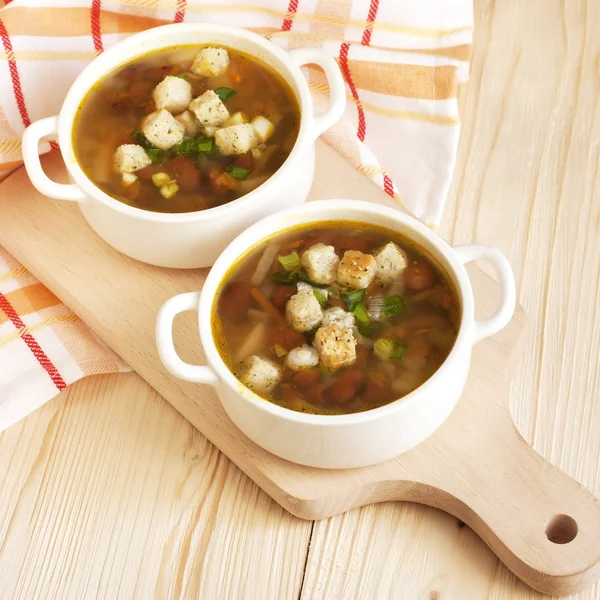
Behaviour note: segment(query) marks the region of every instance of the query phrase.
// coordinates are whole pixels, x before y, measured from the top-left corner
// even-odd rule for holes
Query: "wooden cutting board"
[[[252,443],[230,422],[211,387],[182,382],[169,375],[159,361],[154,340],[155,317],[161,304],[174,294],[201,288],[207,270],[181,271],[156,268],[124,257],[100,240],[88,227],[75,204],[48,200],[35,191],[22,168],[0,186],[0,243],[37,276],[168,401],[284,508],[303,519],[322,519],[365,504],[395,500],[412,501],[443,509],[471,526],[514,573],[536,590],[560,596],[591,586],[600,576],[600,503],[588,491],[535,453],[514,428],[507,406],[506,374],[517,355],[524,328],[524,313],[519,307],[509,327],[476,347],[466,389],[453,414],[436,434],[418,447],[396,459],[372,467],[350,470],[328,471],[299,466],[273,456]],[[310,198],[341,197],[363,199],[392,204],[392,200],[325,146],[319,143],[317,175]],[[191,312],[176,321],[176,346],[185,361],[203,363],[195,317]],[[492,312],[497,302],[495,283],[476,266],[470,269],[479,317]],[[58,180],[67,180],[59,154],[44,156],[45,171]]]

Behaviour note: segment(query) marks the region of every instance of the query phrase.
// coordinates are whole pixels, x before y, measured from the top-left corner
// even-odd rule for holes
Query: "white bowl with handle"
[[[124,254],[144,262],[164,267],[187,268],[210,266],[221,252],[236,235],[261,218],[281,209],[303,203],[307,197],[313,180],[316,139],[342,117],[346,102],[345,83],[335,60],[320,50],[302,49],[287,52],[260,36],[242,29],[211,24],[190,23],[160,26],[129,37],[94,59],[82,72],[70,88],[58,116],[42,119],[30,125],[23,135],[23,157],[29,177],[38,191],[51,198],[78,203],[84,217],[95,232],[109,244]],[[290,86],[300,105],[300,125],[297,140],[287,160],[266,182],[248,194],[224,205],[196,212],[173,214],[153,212],[133,207],[116,200],[98,188],[86,175],[77,161],[73,146],[73,131],[78,108],[90,90],[106,75],[134,59],[154,51],[178,46],[203,44],[220,45],[239,50],[255,57],[278,72]],[[38,152],[39,141],[47,137],[56,137],[72,184],[63,184],[52,181],[43,171]],[[329,106],[323,114],[314,117],[312,99],[300,66],[314,63],[323,69],[329,82],[331,97]]]
[[[277,213],[257,223],[232,241],[214,264],[201,290],[173,296],[162,307],[157,317],[156,336],[159,355],[168,371],[180,379],[214,386],[228,415],[241,431],[263,448],[292,462],[320,468],[348,468],[365,466],[387,460],[409,450],[430,436],[449,416],[463,391],[470,366],[472,346],[478,341],[494,334],[507,325],[514,312],[516,300],[514,275],[508,261],[498,249],[478,244],[452,247],[422,223],[398,210],[373,203],[350,200],[326,200],[312,202]],[[219,354],[213,336],[211,315],[225,276],[231,267],[249,250],[266,238],[295,226],[339,220],[363,222],[394,230],[411,239],[435,259],[453,281],[460,300],[460,325],[454,346],[441,367],[421,386],[402,398],[375,409],[347,415],[311,415],[287,409],[263,399],[241,383],[232,373]],[[500,306],[494,315],[484,320],[475,320],[473,290],[464,264],[483,259],[495,268],[501,288]],[[207,359],[207,366],[190,365],[181,360],[174,349],[172,330],[174,317],[184,311],[197,311],[201,342]]]

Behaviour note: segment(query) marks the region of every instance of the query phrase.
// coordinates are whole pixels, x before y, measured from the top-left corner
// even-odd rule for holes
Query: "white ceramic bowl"
[[[281,457],[300,464],[324,468],[345,468],[365,466],[387,460],[410,449],[431,435],[449,416],[463,390],[470,365],[472,347],[474,343],[497,332],[511,320],[515,306],[515,283],[511,267],[506,258],[495,248],[479,245],[452,247],[423,224],[397,210],[372,203],[349,200],[327,200],[313,202],[277,213],[257,223],[235,239],[218,258],[209,274],[201,292],[191,292],[173,297],[164,304],[158,315],[156,332],[159,357],[170,372],[181,379],[213,385],[227,413],[240,430],[260,446]],[[432,377],[410,394],[385,406],[364,412],[340,416],[310,415],[286,409],[261,398],[238,381],[220,357],[211,332],[211,315],[215,296],[228,269],[249,249],[268,236],[297,225],[332,220],[361,221],[395,230],[409,237],[433,256],[452,278],[460,297],[461,320],[456,342],[447,359]],[[497,270],[501,289],[501,304],[494,316],[482,321],[475,321],[473,292],[464,264],[479,259],[487,261]],[[195,366],[184,363],[175,352],[172,336],[173,319],[179,312],[197,309],[200,337],[209,366]]]
[[[242,29],[216,25],[191,23],[162,26],[131,36],[93,60],[73,83],[62,106],[59,116],[42,119],[29,126],[23,135],[23,155],[26,168],[33,185],[43,194],[51,198],[78,202],[84,217],[100,237],[119,251],[138,260],[160,266],[186,268],[209,266],[236,235],[261,218],[280,209],[305,202],[313,180],[315,139],[342,117],[346,101],[345,84],[335,60],[319,50],[303,49],[286,52],[260,36]],[[277,172],[256,190],[228,204],[207,210],[181,214],[166,214],[142,210],[117,201],[99,189],[85,174],[77,162],[73,148],[73,125],[78,108],[90,89],[105,75],[133,59],[158,49],[189,44],[210,44],[231,47],[256,57],[276,70],[290,85],[300,105],[301,121],[297,141],[289,157]],[[39,140],[56,135],[72,184],[59,184],[49,179],[42,170],[38,152]],[[322,67],[328,79],[331,92],[330,106],[321,116],[313,117],[313,105],[307,83],[299,67],[308,64],[316,64]]]

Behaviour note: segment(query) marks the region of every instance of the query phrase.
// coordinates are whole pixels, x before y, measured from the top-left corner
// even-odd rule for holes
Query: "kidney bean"
[[[404,277],[406,285],[409,289],[416,291],[421,291],[432,288],[434,276],[432,268],[425,261],[412,261],[404,271]]]
[[[270,297],[272,302],[280,311],[284,312],[286,305],[288,301],[297,291],[296,287],[291,285],[281,285],[276,288],[273,292]]]
[[[251,294],[252,286],[248,283],[241,281],[234,281],[225,288],[219,297],[218,308],[224,318],[236,319],[240,317],[245,316],[252,303],[252,298]]]
[[[365,379],[365,371],[357,369],[348,369],[339,374],[327,390],[327,394],[331,401],[337,404],[345,404],[360,393],[363,384]]]

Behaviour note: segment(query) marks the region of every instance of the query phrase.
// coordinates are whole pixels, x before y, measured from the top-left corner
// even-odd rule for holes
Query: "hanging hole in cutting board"
[[[574,540],[578,532],[578,526],[576,521],[570,516],[562,514],[559,514],[552,517],[548,522],[545,529],[546,536],[550,542],[557,544],[567,544]]]

